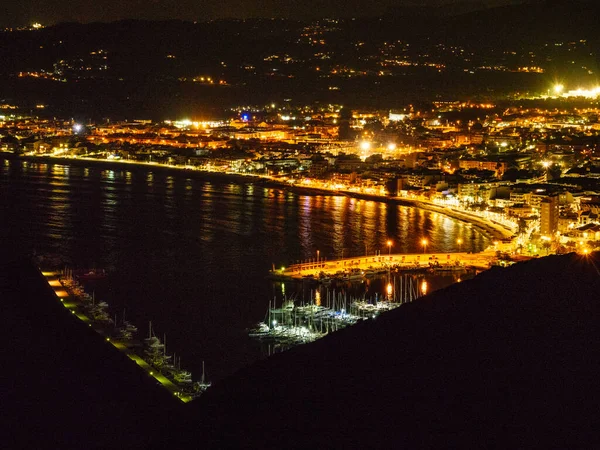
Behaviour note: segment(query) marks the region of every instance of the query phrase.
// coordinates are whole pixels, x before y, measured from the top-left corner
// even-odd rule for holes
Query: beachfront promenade
[[[274,272],[279,276],[293,278],[300,278],[308,276],[317,276],[323,273],[327,276],[332,276],[339,272],[348,272],[354,270],[365,271],[386,269],[392,266],[407,270],[432,267],[447,268],[457,267],[487,269],[497,259],[495,250],[477,253],[468,253],[464,252],[393,254],[355,257],[332,260],[313,260],[291,265]]]

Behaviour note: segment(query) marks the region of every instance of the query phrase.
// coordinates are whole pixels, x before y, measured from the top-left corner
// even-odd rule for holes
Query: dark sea
[[[99,299],[108,302],[112,313],[132,321],[143,336],[150,320],[158,336],[167,335],[167,351],[181,356],[183,366],[199,378],[205,360],[208,379],[216,381],[265,356],[265,349],[247,337],[247,329],[263,319],[270,301],[275,297],[280,303],[284,295],[306,302],[319,290],[321,298],[327,297],[326,288],[369,298],[382,295],[386,284],[377,279],[325,288],[308,282],[287,283],[271,282],[266,277],[271,269],[318,256],[326,259],[388,252],[387,239],[393,240],[392,252],[422,252],[421,238],[428,238],[428,251],[456,251],[457,239],[462,238],[462,251],[479,251],[490,245],[490,240],[476,228],[440,214],[409,207],[334,195],[301,195],[284,189],[212,177],[208,174],[158,170],[138,167],[106,168],[32,162],[0,156],[0,249],[16,248],[24,254],[34,253],[73,268],[107,269],[108,277],[86,286]],[[458,281],[457,275],[426,275],[430,291]]]

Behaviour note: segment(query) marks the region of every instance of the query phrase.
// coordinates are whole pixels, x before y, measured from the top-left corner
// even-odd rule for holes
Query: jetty
[[[349,280],[358,279],[371,274],[384,273],[391,269],[399,272],[406,271],[432,270],[445,271],[473,269],[484,270],[490,268],[497,259],[495,250],[477,253],[457,252],[433,253],[421,253],[377,255],[355,257],[330,260],[317,258],[297,263],[278,269],[274,268],[270,274],[271,278],[286,280],[309,278],[337,278]]]
[[[211,385],[205,381],[204,371],[200,382],[193,382],[190,373],[182,370],[180,364],[170,362],[172,356],[166,354],[166,334],[163,342],[156,337],[150,323],[148,338],[142,341],[134,338],[137,328],[122,318],[118,325],[116,315],[114,319],[107,314],[108,304],[96,300],[94,295],[88,294],[74,276],[72,269],[62,271],[45,271],[41,272],[57,298],[63,306],[82,322],[104,338],[106,342],[124,354],[167,390],[175,397],[186,403],[202,394]]]

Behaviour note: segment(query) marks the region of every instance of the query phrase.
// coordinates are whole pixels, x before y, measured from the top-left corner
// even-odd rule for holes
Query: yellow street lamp
[[[424,238],[421,240],[421,244],[422,244],[424,249],[424,253],[426,252],[426,248],[428,243],[428,240]]]
[[[460,237],[459,239],[458,237],[457,242],[459,249],[459,253],[461,250],[461,248],[463,241]]]
[[[558,95],[562,94],[562,93],[564,89],[564,85],[558,83],[554,85],[553,89],[555,94]]]
[[[388,248],[389,252],[388,253],[390,257],[391,255],[391,251],[392,241],[390,240],[388,240],[387,243]]]

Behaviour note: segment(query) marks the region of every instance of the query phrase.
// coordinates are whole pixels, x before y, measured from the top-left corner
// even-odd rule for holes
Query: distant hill
[[[507,45],[513,45],[524,42],[533,43],[546,43],[552,41],[565,41],[585,39],[597,41],[600,35],[595,18],[600,15],[600,6],[598,2],[551,0],[526,4],[512,5],[469,12],[450,19],[444,27],[445,36],[453,38],[462,43],[478,41],[483,45],[490,47],[502,48]]]
[[[109,52],[110,71],[105,76],[142,77],[149,74],[166,75],[173,77],[217,70],[225,72],[222,61],[239,64],[260,61],[271,54],[300,53],[304,51],[298,40],[307,23],[281,19],[253,19],[249,20],[224,20],[202,23],[175,21],[150,22],[129,20],[109,23],[76,24],[72,23],[61,24],[34,32],[0,33],[0,57],[3,62],[0,73],[39,69],[51,70],[57,61],[88,57],[91,52],[103,49]],[[540,43],[586,39],[597,43],[600,36],[596,18],[600,16],[600,5],[596,2],[572,1],[552,1],[487,8],[481,1],[451,4],[453,6],[393,8],[382,17],[340,21],[334,27],[336,31],[326,33],[327,41],[323,50],[328,50],[327,42],[334,43],[333,51],[348,52],[342,45],[353,46],[353,40],[359,38],[372,45],[397,39],[418,39],[411,44],[418,47],[430,42],[455,43],[473,48],[502,50],[520,43]],[[303,57],[313,57],[310,52]]]
[[[187,406],[187,417],[178,417],[155,443],[155,448],[233,448],[516,448],[589,448],[597,432],[600,365],[597,358],[600,353],[600,271],[600,253],[585,257],[575,254],[549,257],[486,272],[469,281],[459,283],[369,321],[262,361],[215,385],[203,398]]]
[[[600,3],[579,1],[552,1],[489,7],[490,2],[468,1],[432,7],[413,6],[392,9],[380,16],[351,19],[324,19],[311,22],[282,19],[221,20],[198,23],[179,21],[125,21],[86,24],[66,23],[35,31],[0,32],[0,98],[27,103],[29,109],[40,103],[51,105],[47,114],[123,117],[131,116],[161,117],[188,116],[207,109],[276,102],[287,98],[304,104],[316,101],[363,107],[396,108],[412,102],[446,99],[498,99],[515,92],[540,91],[557,79],[579,83],[595,82],[600,69],[600,30],[595,23],[600,15]],[[214,83],[199,82],[209,77]]]

